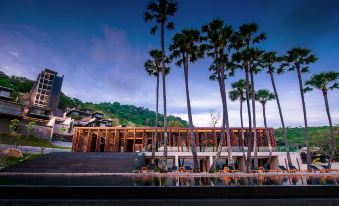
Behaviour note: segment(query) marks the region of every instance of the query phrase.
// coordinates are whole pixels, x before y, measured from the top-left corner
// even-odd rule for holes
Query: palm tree
[[[259,57],[262,52],[257,49],[253,49],[253,46],[266,38],[265,33],[260,33],[256,35],[258,29],[258,25],[254,23],[240,25],[239,31],[234,36],[232,40],[232,46],[238,51],[233,56],[233,60],[241,64],[240,68],[245,70],[246,92],[246,99],[248,112],[249,126],[249,130],[252,131],[252,121],[250,108],[249,97],[249,83],[250,85],[249,76],[249,72],[251,75],[251,79],[254,80],[254,74],[258,68],[257,62]],[[252,92],[251,93],[252,106],[253,120],[253,136],[254,142],[253,146],[254,152],[254,168],[258,169],[258,161],[256,139],[256,124],[255,101],[255,92],[254,81],[251,81]],[[252,140],[251,135],[248,140],[247,163],[247,172],[249,172],[251,168],[251,164]]]
[[[151,76],[153,76],[152,75],[156,77],[156,110],[155,127],[154,140],[152,143],[152,154],[151,161],[153,165],[154,163],[155,151],[157,143],[157,137],[158,117],[158,110],[159,90],[159,75],[161,71],[162,67],[161,68],[162,52],[159,50],[154,49],[149,52],[151,59],[146,60],[144,64],[145,71]],[[171,63],[169,58],[165,58],[165,63],[167,64]],[[166,74],[168,74],[170,70],[170,68],[169,67],[165,67]]]
[[[260,102],[262,106],[263,112],[263,116],[265,129],[265,133],[266,141],[268,145],[269,149],[269,156],[268,160],[265,165],[266,168],[270,162],[272,154],[272,148],[269,136],[268,127],[267,129],[266,112],[266,103],[271,100],[275,99],[275,95],[268,90],[266,89],[261,89],[256,92],[256,96],[255,97],[256,101]]]
[[[185,85],[188,115],[190,134],[192,155],[193,155],[194,166],[193,171],[195,172],[199,172],[199,167],[196,148],[195,141],[194,128],[193,124],[191,107],[190,100],[188,81],[188,68],[189,62],[193,63],[204,56],[204,52],[200,45],[199,46],[201,39],[199,30],[193,29],[188,29],[176,34],[173,38],[172,42],[169,47],[169,50],[172,52],[171,57],[179,60],[176,63],[179,67],[183,65],[184,69]]]
[[[246,81],[242,79],[239,79],[241,80],[232,83],[231,85],[231,89],[232,89],[229,93],[229,97],[231,101],[238,101],[239,99],[240,105],[240,114],[241,128],[242,146],[242,150],[245,161],[246,159],[244,147],[244,139],[245,141],[243,126],[243,103],[246,99],[245,92],[246,94]]]
[[[261,58],[260,64],[263,68],[267,68],[267,72],[270,76],[271,81],[273,90],[274,91],[274,95],[276,99],[277,107],[278,105],[279,114],[283,131],[284,140],[286,155],[287,153],[287,160],[289,165],[293,164],[292,163],[289,150],[289,145],[287,133],[287,130],[286,130],[283,116],[279,98],[275,83],[275,81],[273,73],[277,72],[276,71],[276,69],[274,66],[275,63],[279,63],[281,61],[281,57],[277,57],[276,52],[267,52],[262,55],[262,60]]]
[[[315,63],[317,59],[314,55],[309,52],[312,52],[308,49],[306,48],[302,48],[296,47],[298,48],[293,48],[287,52],[286,56],[284,57],[285,61],[281,66],[279,72],[282,72],[283,67],[288,66],[290,67],[288,71],[297,71],[299,86],[300,93],[302,101],[303,114],[305,130],[305,135],[307,151],[307,169],[310,170],[311,162],[312,162],[311,157],[309,140],[309,136],[307,119],[306,108],[305,104],[303,88],[302,79],[302,73],[308,72],[310,68],[306,67],[311,63]]]
[[[164,38],[165,24],[168,30],[174,29],[174,23],[168,20],[168,17],[174,16],[177,10],[177,3],[171,1],[165,0],[156,0],[149,3],[146,10],[144,14],[144,18],[146,22],[148,21],[155,20],[156,25],[151,28],[151,32],[154,36],[158,28],[159,23],[160,24],[161,36],[161,40],[162,62],[162,83],[163,87],[164,121],[164,143],[163,162],[162,169],[166,171],[167,169],[167,144],[168,140],[167,135],[167,118],[166,95],[166,80],[165,75],[166,77],[165,60],[165,53]]]
[[[229,121],[228,114],[225,83],[225,78],[229,74],[225,74],[225,70],[230,69],[233,65],[229,59],[230,53],[229,55],[230,50],[231,40],[233,33],[232,27],[229,25],[225,25],[222,20],[213,20],[208,24],[203,26],[201,31],[205,33],[204,39],[206,42],[205,46],[207,51],[208,56],[212,57],[213,63],[210,68],[213,73],[209,78],[213,80],[217,79],[219,84],[219,88],[222,102],[223,110],[223,118],[221,130],[221,135],[218,146],[216,156],[213,162],[209,171],[213,173],[220,157],[226,129],[226,136],[228,156],[228,165],[233,166],[232,151],[230,136]]]
[[[332,122],[330,114],[328,100],[328,95],[327,97],[328,90],[339,89],[339,72],[324,72],[312,76],[310,79],[305,82],[305,86],[306,86],[304,90],[305,92],[310,91],[314,89],[318,89],[322,91],[325,103],[326,111],[330,127],[331,141],[330,139],[331,145],[331,153],[330,158],[328,164],[329,167],[331,167],[331,164],[335,156],[336,152],[336,145],[334,137],[334,132],[332,124]]]

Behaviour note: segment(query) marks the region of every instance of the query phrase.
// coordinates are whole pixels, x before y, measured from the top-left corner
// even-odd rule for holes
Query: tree
[[[175,34],[173,38],[172,42],[169,47],[170,51],[172,52],[171,57],[178,60],[176,63],[179,67],[183,66],[184,70],[185,86],[188,115],[190,134],[190,138],[191,148],[193,159],[194,165],[193,172],[199,172],[199,167],[195,141],[194,127],[193,123],[191,107],[189,91],[188,78],[188,70],[189,62],[193,63],[204,56],[204,50],[200,44],[201,40],[200,33],[197,29],[185,29],[179,33]]]
[[[59,128],[61,129],[59,130],[60,134],[60,141],[62,141],[63,136],[66,130],[67,129],[63,126]]]
[[[246,99],[245,92],[246,94],[246,81],[242,79],[239,79],[241,80],[232,83],[231,85],[231,89],[232,89],[229,93],[229,97],[232,102],[239,100],[240,104],[240,116],[241,128],[242,146],[242,150],[244,158],[246,161],[245,151],[244,147],[245,147],[244,143],[245,139],[243,127],[243,106],[242,108],[243,103]]]
[[[266,89],[261,89],[257,91],[255,97],[256,101],[260,102],[262,106],[263,111],[263,115],[265,130],[265,135],[267,144],[269,148],[269,156],[268,160],[265,165],[266,168],[270,162],[272,154],[272,148],[269,136],[268,127],[267,129],[266,111],[266,107],[265,107],[267,102],[272,100],[275,99],[275,95],[268,90]]]
[[[308,64],[316,62],[317,58],[313,55],[309,49],[305,48],[296,47],[288,51],[284,58],[284,62],[281,66],[279,70],[280,74],[282,72],[284,67],[289,66],[289,71],[297,71],[299,86],[300,93],[302,102],[303,113],[305,132],[305,136],[307,151],[307,169],[310,170],[311,162],[312,162],[311,157],[311,156],[308,127],[307,118],[306,108],[305,104],[303,87],[302,78],[302,73],[310,72],[309,71]]]
[[[221,113],[219,112],[215,112],[211,111],[209,112],[210,120],[210,124],[212,127],[216,127],[216,126],[219,122],[221,119]]]
[[[335,72],[329,71],[331,72],[324,72],[317,74],[313,75],[309,80],[305,81],[305,86],[306,86],[304,90],[306,92],[316,89],[321,90],[324,98],[327,116],[328,118],[330,128],[330,132],[331,140],[330,138],[331,150],[330,157],[329,159],[328,166],[331,167],[331,164],[335,156],[336,152],[336,148],[335,137],[331,118],[328,101],[328,97],[327,94],[329,90],[339,89],[339,72]]]
[[[257,34],[258,25],[254,23],[244,24],[239,27],[239,31],[235,34],[232,40],[232,46],[238,51],[232,56],[234,62],[240,63],[239,67],[245,71],[246,95],[246,100],[248,112],[249,126],[249,130],[252,131],[252,122],[250,105],[249,100],[249,82],[250,84],[249,75],[250,73],[251,77],[251,85],[252,91],[251,93],[253,121],[253,138],[254,160],[254,168],[257,170],[258,166],[257,145],[256,144],[257,139],[256,134],[256,123],[255,100],[254,73],[257,71],[258,67],[257,63],[259,55],[263,52],[258,49],[254,48],[255,44],[259,43],[266,38],[265,34],[261,33]],[[248,139],[247,164],[247,172],[249,172],[251,168],[252,139],[251,135]]]
[[[18,129],[19,124],[19,120],[18,119],[14,119],[10,121],[9,129],[12,133],[16,133]]]
[[[26,126],[27,130],[26,138],[27,136],[27,139],[30,134],[33,128],[36,124],[36,122],[34,121],[29,122]]]
[[[155,120],[155,124],[154,141],[152,141],[152,154],[151,161],[153,165],[154,163],[155,151],[157,143],[157,139],[158,115],[159,94],[159,74],[161,73],[162,67],[162,52],[159,50],[154,49],[149,52],[151,59],[146,60],[144,64],[145,71],[151,76],[153,76],[152,75],[156,77],[156,107]],[[165,67],[165,71],[167,75],[170,71],[170,67]],[[168,64],[170,63],[170,60],[167,56],[165,59],[165,63]]]
[[[166,82],[165,75],[166,77],[165,60],[165,53],[164,38],[165,24],[168,30],[174,29],[174,23],[168,20],[168,17],[173,17],[177,10],[177,4],[171,1],[165,0],[157,0],[149,3],[146,10],[144,14],[144,18],[146,22],[148,21],[155,20],[156,25],[151,28],[151,34],[155,34],[158,28],[159,23],[160,25],[161,44],[162,58],[162,81],[163,87],[164,121],[164,143],[163,164],[162,169],[166,171],[167,169],[167,144],[168,140],[167,133],[167,123],[166,90]]]
[[[204,39],[206,43],[204,46],[207,51],[207,55],[212,58],[213,62],[210,69],[213,73],[210,77],[211,80],[216,80],[218,81],[221,98],[222,102],[223,110],[223,117],[221,131],[221,135],[218,146],[216,156],[210,168],[209,172],[214,172],[217,164],[220,157],[225,136],[225,128],[226,130],[226,136],[228,156],[228,166],[233,166],[232,150],[230,138],[229,120],[228,115],[227,103],[225,83],[225,79],[228,75],[232,74],[233,65],[230,59],[231,39],[233,34],[233,30],[231,26],[226,24],[221,20],[213,20],[209,24],[202,26],[202,32],[205,34]]]
[[[284,142],[285,150],[286,151],[288,164],[291,165],[292,163],[289,150],[289,145],[287,133],[287,130],[286,130],[283,116],[279,98],[275,83],[274,75],[272,75],[276,72],[275,63],[280,63],[282,59],[281,57],[277,57],[276,52],[265,52],[262,56],[261,61],[260,59],[260,64],[262,67],[267,69],[267,72],[270,76],[271,81],[273,90],[274,92],[274,96],[275,96],[278,109],[281,123],[283,131]]]

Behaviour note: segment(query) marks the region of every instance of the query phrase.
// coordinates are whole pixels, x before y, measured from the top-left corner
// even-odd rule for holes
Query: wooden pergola
[[[151,151],[156,128],[154,127],[75,127],[72,142],[72,151],[77,152],[126,152],[147,151]],[[197,150],[201,152],[208,151],[215,151],[219,142],[221,134],[221,128],[207,127],[195,127],[194,131]],[[168,151],[179,152],[190,151],[191,144],[190,143],[189,128],[169,127],[168,130]],[[244,129],[245,137],[243,141],[240,128],[230,128],[231,144],[233,150],[240,150],[243,144],[247,148],[247,140],[251,131]],[[265,129],[263,128],[257,128],[257,143],[259,148],[268,148],[268,143],[266,142]],[[164,131],[162,127],[157,128],[158,139],[156,146],[160,151],[163,146],[164,140]],[[273,148],[276,148],[276,141],[273,128],[268,129],[270,143]],[[225,136],[223,146],[227,147],[226,137]],[[253,134],[252,136],[252,143],[253,141]]]

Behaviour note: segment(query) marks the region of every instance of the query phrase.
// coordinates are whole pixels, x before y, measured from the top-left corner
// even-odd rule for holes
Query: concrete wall
[[[9,132],[10,119],[0,118],[0,131],[3,132]]]
[[[47,139],[45,140],[51,141],[52,136],[53,132],[53,128],[45,126],[35,125],[30,133],[32,135],[42,139]],[[27,129],[26,124],[20,123],[19,126],[19,133],[25,135],[27,134]]]

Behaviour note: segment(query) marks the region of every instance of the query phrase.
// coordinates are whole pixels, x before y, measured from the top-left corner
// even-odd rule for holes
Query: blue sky
[[[144,72],[143,65],[150,49],[161,47],[159,35],[153,36],[148,33],[152,24],[143,22],[143,13],[148,1],[135,0],[115,1],[102,0],[96,1],[82,0],[65,1],[1,0],[0,5],[0,70],[11,75],[27,76],[32,79],[45,67],[52,69],[65,76],[62,91],[68,95],[86,101],[99,102],[106,101],[111,102],[115,101],[155,109],[155,79],[150,77]],[[243,23],[254,22],[259,23],[259,30],[265,32],[268,38],[260,46],[266,50],[274,50],[281,54],[292,47],[301,46],[310,48],[319,59],[315,64],[311,65],[311,73],[302,76],[305,80],[313,73],[331,70],[339,71],[339,1],[333,0],[297,0],[246,0],[236,1],[214,0],[205,1],[199,0],[183,0],[178,2],[179,9],[173,20],[177,26],[174,31],[166,32],[166,46],[173,35],[185,28],[197,28],[215,18],[219,18],[236,28]],[[206,58],[190,66],[189,78],[194,124],[198,126],[209,126],[208,111],[221,111],[221,103],[217,83],[208,80],[210,59]],[[280,96],[287,126],[298,126],[303,125],[301,105],[296,73],[292,72],[275,77]],[[171,73],[168,77],[168,113],[187,119],[184,87],[183,70],[173,65]],[[327,122],[322,95],[317,91],[305,95],[310,125],[325,125]],[[339,123],[339,91],[334,91],[329,94],[333,123]],[[267,104],[269,126],[279,127],[279,120],[275,102],[271,102]],[[239,126],[239,103],[229,103],[231,126]],[[255,78],[256,88],[272,88],[267,73],[260,73]],[[261,105],[257,105],[258,126],[263,125]],[[244,77],[243,72],[238,72],[235,77],[227,80],[227,89],[230,83]]]

